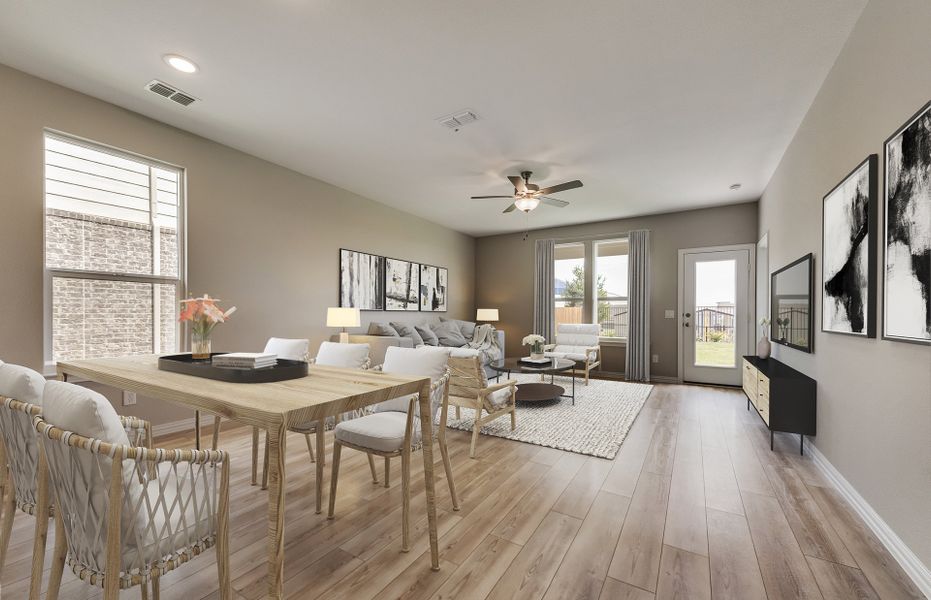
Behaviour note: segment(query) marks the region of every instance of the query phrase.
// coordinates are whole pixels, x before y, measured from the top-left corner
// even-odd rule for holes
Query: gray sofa
[[[414,346],[411,339],[406,337],[392,336],[382,336],[363,334],[350,334],[349,339],[350,343],[365,343],[370,345],[370,357],[372,366],[383,364],[387,347],[396,346],[410,348]],[[495,330],[499,347],[502,351],[502,358],[505,346],[505,333],[501,330]],[[493,378],[499,374],[491,369],[486,365],[485,370],[488,377]],[[339,342],[339,335],[332,335],[330,341]]]

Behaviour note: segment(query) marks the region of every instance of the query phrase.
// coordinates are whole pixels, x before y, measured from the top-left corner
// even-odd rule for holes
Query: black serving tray
[[[162,370],[211,379],[235,383],[264,383],[296,379],[304,377],[308,374],[308,364],[302,361],[288,360],[279,358],[275,366],[256,369],[244,369],[214,366],[209,360],[194,360],[191,354],[161,356],[158,361],[158,368]],[[212,357],[224,353],[211,353]]]

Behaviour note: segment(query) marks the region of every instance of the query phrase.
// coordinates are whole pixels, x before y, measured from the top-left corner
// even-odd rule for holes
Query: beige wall
[[[539,239],[607,235],[639,229],[651,229],[653,271],[651,325],[651,354],[659,354],[659,364],[652,364],[651,375],[677,377],[677,320],[664,318],[664,309],[677,309],[678,249],[747,243],[755,243],[757,239],[757,206],[754,202],[729,206],[531,231],[525,241],[522,233],[479,238],[476,243],[476,306],[499,308],[501,321],[498,326],[505,331],[509,355],[516,355],[520,350],[520,340],[533,329],[533,281],[535,240]],[[605,352],[604,369],[613,371],[624,372],[624,348],[608,348]]]
[[[770,268],[777,268],[809,252],[815,253],[816,290],[821,286],[821,225],[822,197],[869,153],[883,154],[883,141],[931,97],[931,3],[926,0],[874,0],[870,1],[781,162],[760,203],[760,232],[769,232]],[[925,563],[931,566],[931,348],[877,339],[871,340],[820,332],[820,319],[816,319],[814,355],[774,345],[774,356],[818,380],[818,434],[814,444]],[[820,315],[820,292],[816,294],[816,315]]]
[[[214,348],[260,350],[268,336],[309,337],[314,347],[332,333],[324,327],[326,308],[338,303],[338,248],[345,247],[449,267],[449,318],[474,317],[474,242],[472,238],[325,183],[117,107],[0,65],[0,282],[0,358],[41,370],[43,358],[43,128],[51,128],[186,167],[188,190],[188,281],[192,293],[210,293],[239,308],[231,322],[216,329]],[[164,422],[186,417],[190,414],[142,399],[138,406],[117,409]],[[371,318],[417,321],[430,318],[426,313],[362,313],[366,324]]]

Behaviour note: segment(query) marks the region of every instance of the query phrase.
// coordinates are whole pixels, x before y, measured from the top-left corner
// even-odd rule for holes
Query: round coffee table
[[[506,358],[488,363],[490,368],[500,373],[505,373],[509,376],[512,372],[532,374],[550,375],[550,383],[522,383],[517,385],[516,402],[534,403],[557,400],[563,397],[571,398],[573,406],[575,399],[575,377],[572,373],[572,394],[567,396],[565,388],[554,384],[553,379],[555,374],[573,370],[576,362],[566,359],[554,358],[543,364],[536,364],[523,362],[518,358]]]

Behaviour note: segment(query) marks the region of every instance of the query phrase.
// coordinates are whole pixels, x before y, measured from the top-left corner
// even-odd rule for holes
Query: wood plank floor
[[[412,460],[411,552],[400,553],[400,467],[394,464],[390,488],[372,484],[365,457],[349,450],[343,452],[335,521],[314,514],[313,466],[299,437],[293,436],[287,452],[286,552],[285,587],[289,598],[373,598],[538,599],[763,598],[922,598],[890,555],[810,463],[797,455],[798,437],[778,433],[776,452],[770,452],[767,433],[738,390],[657,384],[617,457],[610,461],[489,437],[481,437],[476,460],[468,457],[469,434],[450,430],[451,457],[463,510],[453,511],[441,466],[437,464],[441,571],[430,571],[420,454]],[[231,426],[221,434],[221,446],[232,452],[231,503],[231,571],[237,600],[261,599],[265,590],[266,518],[265,493],[249,485],[251,431]],[[217,598],[216,569],[211,551],[162,578],[162,599],[196,600]],[[33,518],[18,513],[0,591],[2,598],[26,598],[31,560]],[[76,600],[99,598],[101,594],[66,572],[61,597]],[[178,435],[157,441],[161,447],[190,447],[192,436]],[[139,588],[122,593],[124,598],[140,598]],[[583,387],[577,401],[586,402]]]

